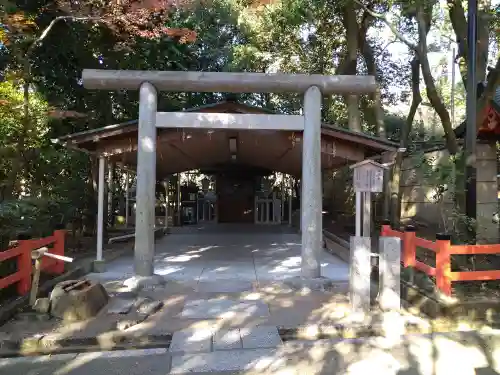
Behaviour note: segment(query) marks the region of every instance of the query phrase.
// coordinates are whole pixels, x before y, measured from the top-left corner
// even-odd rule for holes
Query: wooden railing
[[[0,263],[9,259],[16,258],[17,266],[17,271],[7,276],[0,279],[0,289],[3,289],[13,284],[18,283],[16,284],[18,294],[23,295],[27,294],[31,287],[32,261],[31,252],[42,247],[48,247],[50,253],[58,255],[64,255],[65,230],[55,230],[52,236],[38,239],[23,240],[19,240],[16,246],[7,250],[0,252]],[[46,257],[42,259],[42,271],[53,274],[62,274],[64,271],[64,262],[62,261]]]
[[[436,234],[436,242],[416,237],[415,228],[411,226],[407,226],[404,232],[394,230],[387,224],[383,224],[381,231],[381,236],[392,237],[399,237],[402,241],[402,254],[403,264],[406,268],[410,266],[425,273],[430,276],[435,278],[437,288],[443,293],[449,296],[452,292],[452,282],[461,281],[477,281],[500,280],[500,270],[476,271],[469,271],[451,272],[451,255],[458,255],[500,254],[500,244],[486,245],[451,245],[450,236],[445,234]],[[416,257],[417,246],[432,251],[435,255],[435,268],[420,261]]]

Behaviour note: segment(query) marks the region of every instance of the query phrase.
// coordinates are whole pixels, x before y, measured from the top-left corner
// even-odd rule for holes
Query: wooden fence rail
[[[388,223],[383,223],[381,231],[381,236],[392,237],[397,237],[401,239],[403,244],[402,255],[404,267],[410,266],[427,274],[428,276],[435,277],[437,288],[446,295],[452,295],[452,282],[463,281],[475,281],[500,280],[500,270],[451,272],[451,255],[457,255],[500,254],[500,244],[484,245],[451,245],[450,236],[446,234],[436,234],[436,241],[431,241],[417,237],[414,226],[406,226],[404,232],[393,230]],[[435,268],[420,261],[416,257],[417,246],[435,253]]]
[[[65,245],[65,230],[55,230],[52,236],[38,239],[23,240],[19,240],[17,246],[4,251],[0,252],[0,263],[9,259],[16,258],[17,266],[17,271],[7,276],[0,279],[0,289],[3,289],[13,284],[17,283],[17,291],[19,295],[24,295],[28,293],[31,287],[31,278],[33,263],[31,256],[32,251],[45,246],[49,248],[49,252],[58,255],[64,255]],[[64,271],[64,262],[59,260],[53,259],[48,257],[44,257],[42,263],[42,271],[53,274],[62,274]]]

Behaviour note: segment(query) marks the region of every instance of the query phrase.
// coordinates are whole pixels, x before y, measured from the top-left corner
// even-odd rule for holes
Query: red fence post
[[[18,242],[18,248],[20,249],[20,253],[17,259],[17,267],[20,278],[17,284],[17,291],[19,295],[25,295],[30,291],[31,287],[32,260],[31,257],[32,245],[30,239],[20,239]]]
[[[65,240],[66,230],[55,230],[53,236],[54,234],[55,241],[53,247],[50,251],[54,254],[64,256],[65,248]],[[64,261],[56,260],[53,266],[52,265],[50,271],[56,274],[60,274],[64,273]]]
[[[451,241],[451,236],[447,234],[437,234],[436,237],[437,248],[436,257],[436,284],[438,289],[447,296],[451,296],[451,258],[450,254],[451,246],[450,239]]]
[[[388,231],[391,229],[390,222],[389,220],[383,220],[381,228],[381,237],[387,236],[388,235]]]
[[[411,225],[407,225],[404,232],[403,237],[403,261],[404,267],[415,267],[416,261],[416,228]]]

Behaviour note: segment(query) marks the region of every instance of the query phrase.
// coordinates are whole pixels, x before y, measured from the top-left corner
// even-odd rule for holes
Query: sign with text
[[[354,169],[354,179],[353,177],[354,188],[356,192],[383,192],[383,179],[384,171],[385,167],[378,163],[371,161],[365,161],[350,167]]]

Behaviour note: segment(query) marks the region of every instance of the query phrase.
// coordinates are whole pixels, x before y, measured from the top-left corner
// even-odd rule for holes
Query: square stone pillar
[[[400,280],[401,268],[401,239],[394,237],[381,237],[379,240],[379,265],[380,273],[379,305],[384,310],[399,310],[401,307]]]
[[[477,170],[476,193],[477,226],[476,227],[478,243],[497,243],[499,238],[499,226],[494,222],[493,217],[498,210],[497,156],[495,143],[478,143],[476,147],[476,166]]]

